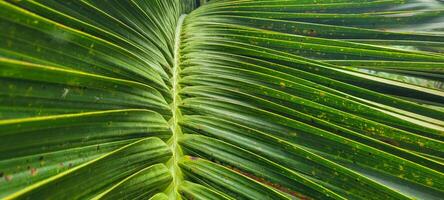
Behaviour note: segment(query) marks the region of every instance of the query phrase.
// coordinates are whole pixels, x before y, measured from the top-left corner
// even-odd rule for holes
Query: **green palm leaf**
[[[0,8],[0,199],[328,199],[441,199],[444,195],[444,33],[444,5],[438,1],[400,0],[138,0],[27,1],[1,0]]]

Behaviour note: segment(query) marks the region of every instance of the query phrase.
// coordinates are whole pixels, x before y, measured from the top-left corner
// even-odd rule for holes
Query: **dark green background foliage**
[[[11,199],[295,199],[443,199],[444,190],[444,4],[432,0],[222,0],[206,1],[184,0],[38,0],[32,1],[0,0],[0,198]]]

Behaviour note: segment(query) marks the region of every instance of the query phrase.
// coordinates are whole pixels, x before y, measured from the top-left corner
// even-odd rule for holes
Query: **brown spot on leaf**
[[[193,160],[198,160],[198,157],[190,156],[190,159]]]
[[[384,139],[380,140],[391,145],[399,147],[400,146],[399,142],[392,140]]]
[[[317,35],[316,31],[312,29],[311,29],[306,33],[310,36],[314,36],[313,37]]]
[[[302,200],[310,200],[311,198],[306,196],[302,194],[285,187],[280,185],[276,183],[271,182],[262,178],[249,173],[243,171],[232,166],[227,165],[223,165],[238,173],[248,177],[259,182],[269,186],[286,193],[291,195],[292,196],[297,197]]]
[[[5,178],[6,181],[11,181],[13,177],[11,176],[13,175],[6,175]]]
[[[32,176],[35,176],[37,173],[37,169],[35,168],[31,168],[31,172],[30,170]]]

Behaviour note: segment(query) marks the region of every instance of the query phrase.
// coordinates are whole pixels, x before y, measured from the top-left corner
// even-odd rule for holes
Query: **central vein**
[[[175,199],[175,195],[178,191],[178,187],[183,178],[179,169],[178,162],[182,154],[181,150],[178,144],[179,138],[183,135],[180,127],[178,124],[181,114],[179,107],[178,107],[181,101],[179,94],[180,86],[179,87],[180,71],[180,42],[181,35],[182,25],[186,15],[181,15],[178,21],[175,33],[174,56],[174,60],[172,82],[172,87],[171,92],[173,96],[172,109],[172,118],[170,122],[171,123],[172,137],[170,141],[170,145],[172,152],[172,158],[171,162],[169,166],[173,177],[172,189],[173,191],[170,196],[170,198]]]

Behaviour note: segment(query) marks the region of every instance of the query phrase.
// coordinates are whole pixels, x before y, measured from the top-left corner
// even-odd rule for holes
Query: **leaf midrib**
[[[169,195],[170,199],[176,199],[175,193],[177,195],[179,185],[183,180],[183,178],[178,165],[180,158],[183,154],[180,148],[178,143],[179,139],[183,134],[179,125],[179,120],[181,117],[181,112],[179,107],[181,100],[179,93],[180,88],[179,84],[180,76],[180,53],[181,35],[183,23],[186,16],[186,14],[183,14],[179,17],[175,31],[174,52],[174,59],[172,71],[172,85],[171,92],[173,99],[171,106],[172,112],[172,117],[170,121],[171,125],[172,136],[168,144],[170,147],[172,152],[172,156],[171,161],[167,164],[170,170],[173,178],[172,185],[172,190]]]

